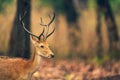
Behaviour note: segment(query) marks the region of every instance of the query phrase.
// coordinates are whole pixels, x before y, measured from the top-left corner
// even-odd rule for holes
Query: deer
[[[20,18],[20,22],[23,28],[30,36],[31,41],[34,47],[34,52],[31,58],[30,59],[18,58],[2,57],[0,59],[0,80],[31,80],[32,77],[35,72],[37,72],[38,69],[40,65],[42,57],[51,58],[55,57],[54,56],[54,53],[52,51],[49,47],[49,45],[47,41],[47,38],[53,34],[55,30],[55,26],[53,29],[49,34],[49,26],[51,25],[55,18],[55,13],[53,13],[53,17],[49,16],[50,20],[51,21],[47,24],[43,24],[42,18],[41,17],[41,21],[40,25],[43,26],[44,26],[42,30],[42,31],[39,36],[38,36],[34,34],[28,30],[27,30],[23,21],[24,17],[22,17]],[[46,29],[46,34],[45,32]]]

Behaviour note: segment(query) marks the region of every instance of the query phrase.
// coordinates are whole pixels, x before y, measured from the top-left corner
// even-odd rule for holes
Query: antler
[[[43,35],[44,37],[44,31],[45,31],[44,27],[42,33],[38,36],[35,35],[28,30],[27,30],[23,21],[24,18],[27,12],[26,11],[22,17],[20,16],[19,18],[20,22],[22,25],[25,31],[32,36],[33,36],[39,39],[40,41],[40,37]]]
[[[43,24],[43,21],[41,17],[41,21],[40,25],[46,27],[47,28],[46,35],[45,34],[46,38],[46,39],[52,34],[53,34],[55,30],[55,26],[53,30],[51,30],[53,31],[48,34],[49,28],[50,24],[51,25],[55,18],[55,13],[53,13],[53,15],[52,19],[50,15],[48,15],[50,19],[50,22],[47,24]]]

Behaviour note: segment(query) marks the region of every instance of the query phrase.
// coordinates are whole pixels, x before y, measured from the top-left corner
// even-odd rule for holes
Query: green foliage
[[[104,62],[104,58],[99,56],[95,56],[92,60],[92,62],[98,65],[102,65]]]
[[[52,6],[53,5],[53,1],[55,0],[39,0],[40,5],[45,6]]]
[[[88,0],[88,5],[90,9],[92,9],[96,8],[96,0]]]
[[[120,7],[120,0],[110,0],[110,2],[111,6],[115,9],[119,9]]]
[[[119,12],[120,10],[120,0],[108,0],[112,8],[115,12]],[[96,1],[98,0],[88,0],[88,2],[89,8],[93,8],[92,9],[96,8]]]
[[[0,12],[4,11],[4,8],[7,7],[5,6],[9,4],[14,0],[0,0]]]
[[[109,0],[111,5],[112,9],[114,12],[119,14],[120,12],[120,0]]]
[[[64,6],[62,5],[64,5],[63,1],[65,0],[37,0],[39,1],[39,5],[41,5],[47,7],[51,7],[56,8],[58,12],[64,12]]]

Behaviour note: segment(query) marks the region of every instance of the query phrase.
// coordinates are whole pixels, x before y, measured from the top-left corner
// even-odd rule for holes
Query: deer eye
[[[44,46],[42,45],[39,47],[44,48]]]

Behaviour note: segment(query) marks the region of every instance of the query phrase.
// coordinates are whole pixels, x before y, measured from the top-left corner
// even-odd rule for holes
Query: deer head
[[[41,21],[40,25],[43,26],[43,29],[40,35],[38,36],[37,36],[29,31],[30,30],[27,30],[23,21],[23,19],[25,15],[25,13],[23,17],[20,17],[20,22],[22,25],[25,31],[30,35],[32,36],[30,37],[32,42],[35,47],[36,53],[37,55],[49,58],[53,58],[54,56],[54,54],[49,47],[49,44],[47,42],[47,38],[54,33],[55,29],[55,26],[53,30],[51,30],[53,31],[49,33],[49,28],[52,22],[54,21],[55,17],[55,13],[53,13],[53,17],[51,19],[51,17],[49,14],[50,22],[47,24],[43,24],[42,18],[41,17]]]

